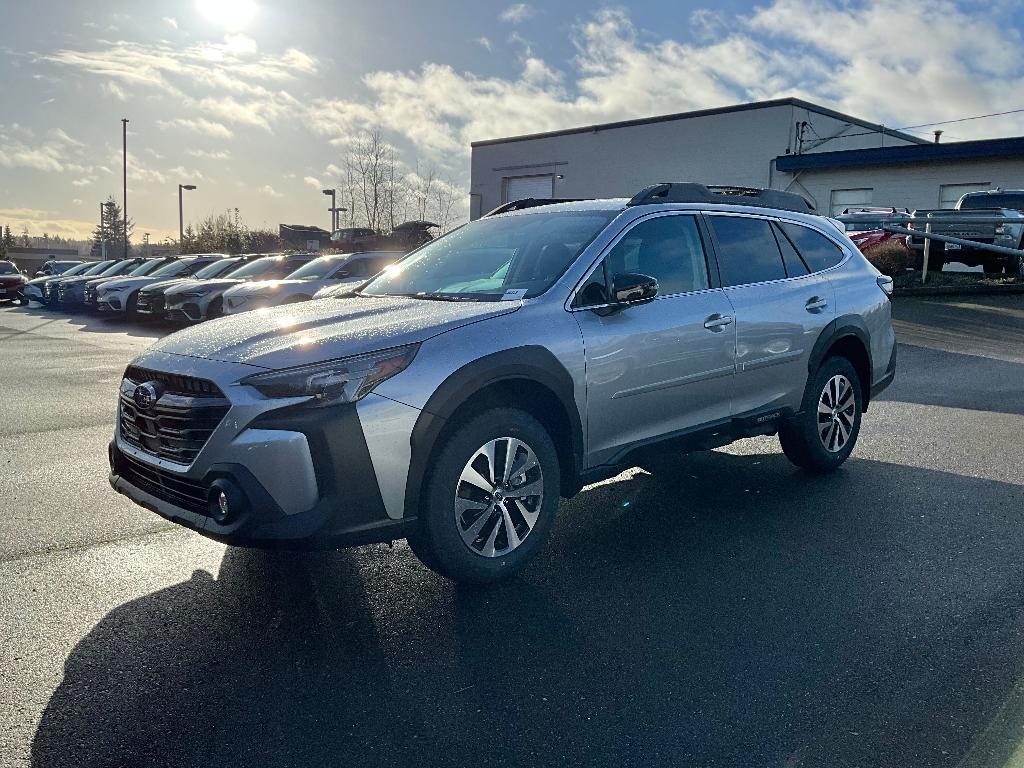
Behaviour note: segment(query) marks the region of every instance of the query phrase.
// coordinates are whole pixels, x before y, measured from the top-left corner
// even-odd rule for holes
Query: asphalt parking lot
[[[897,382],[869,409],[856,453],[840,472],[823,479],[795,471],[768,437],[679,459],[677,476],[659,480],[640,471],[627,472],[566,502],[547,548],[521,578],[491,591],[458,588],[422,567],[404,544],[313,554],[266,553],[224,547],[172,526],[112,492],[107,484],[106,445],[111,435],[117,384],[126,363],[161,330],[19,308],[0,311],[0,765],[75,766],[392,765],[995,766],[1023,764],[1024,733],[1024,297],[899,301],[895,305],[901,359]]]

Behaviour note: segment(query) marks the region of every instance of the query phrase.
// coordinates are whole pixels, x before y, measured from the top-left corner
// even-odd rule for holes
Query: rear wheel
[[[1000,257],[992,256],[985,256],[982,261],[983,269],[985,273],[990,273],[997,274],[1003,272],[1003,262]]]
[[[825,360],[809,382],[803,400],[801,413],[794,419],[782,425],[779,432],[780,443],[787,458],[798,467],[815,472],[828,472],[837,468],[852,454],[859,432],[863,407],[861,381],[851,362],[844,357],[830,357]]]
[[[485,583],[507,578],[517,573],[544,544],[554,519],[559,501],[559,466],[555,445],[544,427],[528,413],[513,408],[499,408],[481,413],[453,431],[433,459],[426,478],[426,492],[418,528],[408,538],[413,552],[431,569],[458,582]]]

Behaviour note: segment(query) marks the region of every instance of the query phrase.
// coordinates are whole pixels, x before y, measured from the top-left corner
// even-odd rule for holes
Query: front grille
[[[193,377],[156,371],[130,366],[126,372],[119,399],[119,416],[122,438],[129,444],[159,458],[186,465],[193,461],[230,408],[230,403],[213,382]],[[153,405],[143,410],[137,406],[132,396],[135,386],[147,382],[163,384],[164,391]]]
[[[153,294],[143,291],[138,294],[136,307],[137,311],[144,313],[158,313],[163,312],[165,304],[164,295],[160,292]]]
[[[167,394],[186,395],[192,397],[205,397],[218,398],[227,401],[221,390],[211,381],[190,376],[152,370],[132,365],[125,370],[124,378],[136,384],[147,382],[159,382],[165,386]]]
[[[185,509],[204,515],[208,514],[207,491],[201,483],[183,478],[165,470],[147,465],[137,461],[121,452],[117,469],[123,479],[146,493]]]
[[[44,295],[47,301],[51,301],[56,300],[58,295],[57,290],[57,285],[54,283],[46,283],[44,289]]]

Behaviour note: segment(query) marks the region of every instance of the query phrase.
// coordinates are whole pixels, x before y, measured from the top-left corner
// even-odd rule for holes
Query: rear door
[[[627,449],[729,418],[734,363],[735,333],[732,309],[723,291],[710,279],[701,223],[697,214],[659,214],[641,220],[620,236],[576,294],[572,309],[583,336],[586,359],[588,464],[592,466],[612,462]],[[640,273],[658,279],[660,294],[650,303],[616,310],[608,307],[609,287],[615,273]]]
[[[715,252],[724,290],[735,310],[736,322],[736,374],[732,402],[733,415],[741,417],[778,408],[798,409],[808,375],[808,360],[815,341],[836,314],[833,288],[825,275],[809,266],[781,226],[768,218],[735,214],[707,213],[706,217],[714,239]],[[818,232],[793,224],[800,230],[829,242]]]

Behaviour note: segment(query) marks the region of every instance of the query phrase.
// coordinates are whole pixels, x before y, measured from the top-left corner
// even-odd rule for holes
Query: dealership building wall
[[[972,149],[978,141],[941,145],[797,99],[779,100],[478,142],[472,145],[470,216],[476,218],[504,202],[525,197],[591,198],[596,197],[628,197],[649,184],[665,181],[694,181],[711,184],[787,189],[805,194],[821,213],[858,205],[892,205],[914,209],[941,207],[943,195],[995,186],[1024,187],[1024,148],[1004,144]]]

